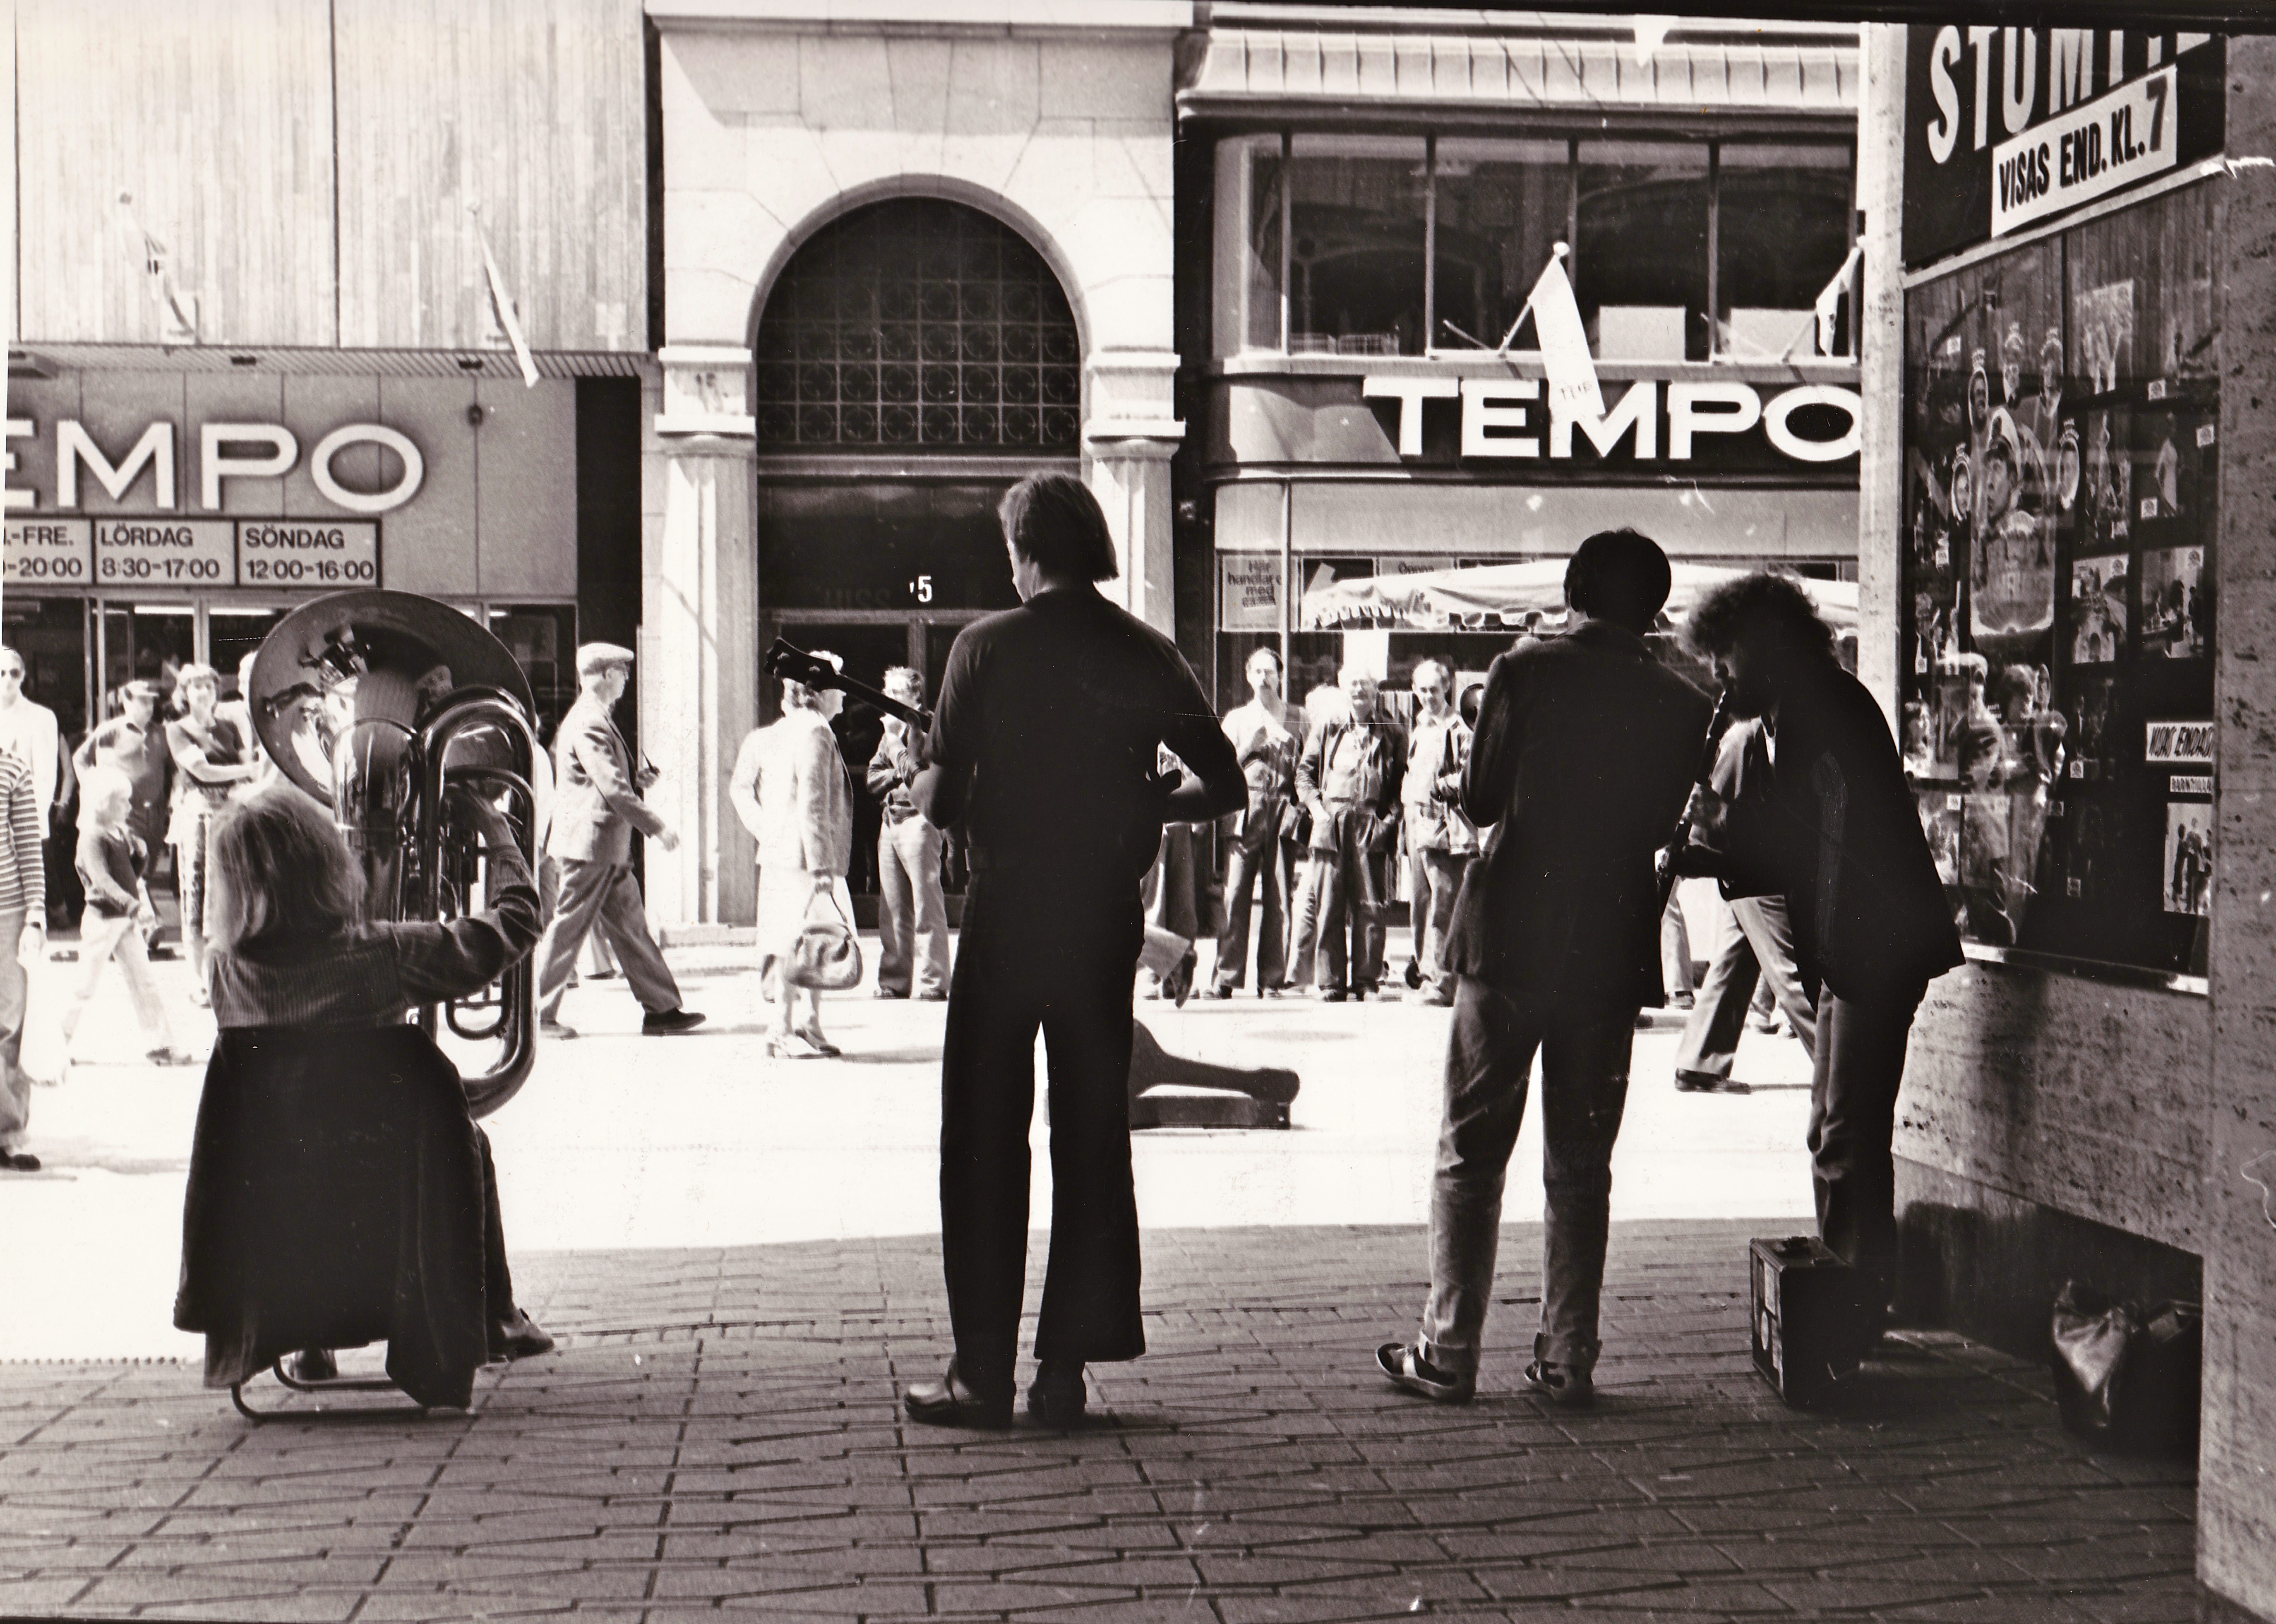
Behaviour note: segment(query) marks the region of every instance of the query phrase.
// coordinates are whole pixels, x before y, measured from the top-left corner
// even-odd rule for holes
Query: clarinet
[[[1658,906],[1655,918],[1664,915],[1678,879],[1676,866],[1679,852],[1687,844],[1703,808],[1703,796],[1709,790],[1722,738],[1732,720],[1730,690],[1726,687],[1720,693],[1707,728],[1700,763],[1689,795],[1672,836],[1658,859],[1657,870]]]

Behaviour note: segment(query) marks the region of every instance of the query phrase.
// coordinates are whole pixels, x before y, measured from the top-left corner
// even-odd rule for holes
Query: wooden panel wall
[[[20,331],[28,340],[158,343],[163,331],[156,291],[144,267],[142,241],[117,200],[128,192],[144,226],[171,250],[176,284],[200,299],[200,338],[209,344],[327,345],[336,342],[330,45],[327,0],[18,0]]]
[[[342,343],[349,346],[459,347],[481,344],[487,317],[481,254],[467,202],[478,200],[495,254],[518,303],[527,339],[537,350],[645,348],[645,170],[641,11],[635,0],[338,0]]]

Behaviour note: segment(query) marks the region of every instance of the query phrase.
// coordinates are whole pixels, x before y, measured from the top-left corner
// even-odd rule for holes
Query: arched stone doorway
[[[751,403],[756,455],[754,525],[760,646],[778,635],[842,655],[849,674],[875,685],[889,665],[914,665],[935,694],[954,634],[977,615],[1016,603],[993,507],[1010,483],[1039,467],[1077,470],[1081,443],[1082,354],[1068,295],[1034,245],[982,209],[939,198],[902,196],[857,207],[823,226],[796,250],[767,294],[752,344]],[[857,896],[873,891],[877,808],[859,796],[852,881]],[[879,718],[856,707],[839,720],[840,743],[858,778],[878,739]],[[767,683],[757,714],[772,717],[777,698]]]

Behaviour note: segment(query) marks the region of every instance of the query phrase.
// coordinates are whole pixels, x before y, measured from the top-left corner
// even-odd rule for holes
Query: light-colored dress
[[[843,878],[850,861],[853,835],[853,796],[847,770],[829,722],[816,711],[798,707],[745,738],[731,779],[729,794],[740,818],[758,843],[759,882],[755,921],[760,959],[786,954],[805,921],[820,877],[828,877],[846,923],[852,924],[851,899]]]

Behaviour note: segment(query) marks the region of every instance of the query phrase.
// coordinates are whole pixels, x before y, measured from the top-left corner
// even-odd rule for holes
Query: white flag
[[[497,319],[505,333],[517,360],[525,386],[534,387],[539,380],[539,374],[495,258],[478,216],[476,223],[489,288]]]
[[[1529,296],[1548,383],[1548,400],[1551,419],[1583,414],[1601,418],[1604,408],[1586,332],[1571,285],[1562,268],[1562,243]]]
[[[1862,239],[1854,244],[1840,269],[1820,292],[1814,304],[1817,324],[1818,347],[1821,354],[1832,355],[1835,338],[1835,327],[1840,299],[1847,288],[1852,273],[1862,257],[1863,243]]]

